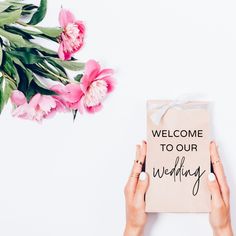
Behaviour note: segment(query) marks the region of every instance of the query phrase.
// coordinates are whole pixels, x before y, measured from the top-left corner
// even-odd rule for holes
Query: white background
[[[86,45],[77,56],[80,60],[97,59],[103,66],[116,68],[117,89],[104,104],[104,108],[99,114],[78,116],[77,121],[73,124],[71,115],[59,114],[56,118],[46,121],[41,125],[30,122],[12,119],[9,106],[0,118],[0,235],[6,236],[25,235],[23,236],[49,235],[62,236],[66,235],[103,236],[121,236],[125,222],[123,188],[133,162],[135,144],[145,138],[145,99],[177,98],[180,94],[199,92],[205,94],[205,98],[214,102],[213,122],[215,139],[219,145],[228,180],[231,187],[232,199],[232,223],[236,225],[236,170],[235,142],[236,126],[235,122],[236,108],[236,91],[235,87],[236,75],[236,1],[201,0],[197,1],[181,0],[149,0],[145,1],[129,0],[78,0],[65,0],[55,1],[49,0],[48,14],[42,25],[49,26],[57,25],[57,16],[61,5],[74,11],[77,18],[85,21],[87,28]],[[150,216],[146,230],[146,235],[151,236],[184,235],[189,236],[212,235],[207,214],[155,214]]]

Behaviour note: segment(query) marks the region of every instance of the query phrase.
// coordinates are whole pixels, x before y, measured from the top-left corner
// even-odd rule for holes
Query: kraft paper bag
[[[147,146],[146,171],[149,175],[150,179],[149,187],[146,196],[146,212],[210,212],[210,194],[207,185],[207,179],[210,172],[210,155],[209,151],[210,135],[210,123],[209,104],[205,102],[169,101],[151,100],[147,102]]]

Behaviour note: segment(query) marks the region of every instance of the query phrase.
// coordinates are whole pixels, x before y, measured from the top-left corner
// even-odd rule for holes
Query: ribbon
[[[157,125],[159,124],[161,120],[165,115],[169,109],[176,107],[182,109],[208,109],[208,103],[202,103],[198,102],[194,103],[192,100],[185,98],[181,99],[177,99],[166,104],[159,106],[161,105],[152,104],[148,104],[148,110],[153,112],[150,117],[154,124],[155,123]],[[186,108],[186,106],[188,103],[193,103],[189,106],[191,107]]]

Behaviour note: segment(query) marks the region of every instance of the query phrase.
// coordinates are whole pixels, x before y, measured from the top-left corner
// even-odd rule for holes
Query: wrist
[[[215,236],[233,236],[233,232],[231,224],[228,225],[223,228],[213,229],[214,235]]]
[[[144,228],[142,227],[138,227],[127,225],[126,225],[125,229],[124,236],[143,236],[143,234]]]

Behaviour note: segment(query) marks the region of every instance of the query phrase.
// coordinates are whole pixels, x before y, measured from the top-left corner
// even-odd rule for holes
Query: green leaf
[[[5,72],[14,80],[15,80],[16,84],[20,83],[19,82],[19,75],[17,69],[14,64],[12,58],[10,54],[6,52],[3,52],[3,60],[2,67],[3,67]]]
[[[24,1],[22,0],[14,0],[16,1],[9,0],[5,0],[6,3],[11,3],[11,4],[16,6],[20,6],[29,5],[25,3],[21,3]]]
[[[38,29],[37,31],[36,31],[23,28],[20,29],[21,32],[20,32],[22,35],[22,32],[26,34],[32,38],[32,36],[39,37],[47,39],[54,41],[58,43],[58,39],[57,39],[59,36],[61,31],[60,28],[48,28],[45,30],[43,31],[46,33],[44,33],[40,30],[37,28],[42,28],[40,27],[35,27],[37,26],[33,27]],[[54,29],[51,33],[50,29]],[[15,28],[18,30],[19,30],[19,28]]]
[[[36,36],[40,35],[42,33],[39,31],[35,31],[24,28],[21,28],[22,31],[28,34]]]
[[[40,56],[36,50],[32,48],[19,48],[13,51],[11,51],[8,53],[15,57],[19,59],[22,63],[27,64],[34,64],[40,62],[44,60],[44,58]]]
[[[40,5],[36,12],[34,13],[29,23],[27,24],[35,25],[42,21],[44,18],[46,14],[47,10],[47,0],[41,0],[40,3]]]
[[[33,74],[30,70],[26,69],[25,72],[25,73],[28,79],[28,83],[30,84],[32,80],[33,80],[35,76]]]
[[[60,73],[55,66],[53,66],[45,61],[41,63],[40,64],[43,70],[48,71],[46,72],[50,71],[55,74],[58,75],[60,75]],[[47,69],[44,69],[45,68]]]
[[[57,78],[53,75],[45,71],[45,70],[38,66],[34,64],[30,65],[27,65],[28,68],[34,73],[47,79],[51,79],[55,81],[58,81],[58,78]]]
[[[78,110],[72,110],[73,117],[73,121],[75,121],[76,118],[78,113]]]
[[[58,55],[58,53],[57,52],[52,50],[39,45],[35,43],[30,42],[26,40],[25,41],[24,43],[25,47],[37,49],[39,51],[45,56],[57,57]]]
[[[27,99],[29,102],[31,98],[37,93],[39,93],[45,95],[58,95],[55,92],[50,90],[38,80],[36,76],[30,71],[29,70],[26,76],[28,77],[28,81],[30,81],[30,82],[27,87],[27,89],[28,90],[24,91]]]
[[[24,0],[13,0],[15,1],[11,0],[5,0],[5,2],[13,3],[15,4],[19,4]]]
[[[8,101],[11,95],[12,90],[15,90],[16,88],[15,84],[14,83],[10,81],[5,78],[1,77],[0,80],[0,113],[1,113],[5,105]]]
[[[1,28],[0,29],[0,35],[8,39],[11,43],[15,43],[15,44],[23,46],[24,44],[25,46],[25,41],[22,36],[20,36],[16,34],[10,33],[6,31]]]
[[[17,65],[21,67],[22,69],[26,70],[26,69],[23,63],[17,58],[16,57],[12,57],[13,62]]]
[[[65,67],[63,67],[54,61],[50,59],[46,58],[47,62],[56,69],[57,73],[61,76],[65,77],[69,77],[67,75],[67,73],[64,68]]]
[[[85,65],[85,63],[76,62],[72,61],[64,61],[57,58],[49,58],[54,61],[61,66],[69,70],[74,71],[79,71],[84,69]]]
[[[32,11],[33,9],[37,9],[38,7],[36,5],[32,4],[27,4],[23,6],[23,11]]]
[[[15,34],[21,36],[26,39],[28,40],[33,39],[35,39],[31,36],[33,35],[29,33],[24,31],[23,29],[13,26],[5,25],[5,31],[9,32],[13,34]]]
[[[80,82],[80,81],[83,76],[83,74],[78,74],[74,79],[75,81]]]
[[[35,29],[38,29],[36,30],[31,30],[23,28],[20,29],[22,34],[22,32],[23,32],[31,37],[33,36],[42,38],[47,39],[48,39],[57,43],[58,43],[58,39],[62,31],[62,29],[57,27],[52,27],[48,28],[44,27],[40,27],[34,26]],[[20,28],[16,28],[18,29]]]
[[[2,65],[3,53],[1,45],[0,48],[0,67]]]
[[[39,30],[45,35],[50,36],[48,37],[58,38],[61,34],[63,30],[62,28],[56,27],[43,27],[35,26],[35,28],[37,28]]]
[[[48,89],[38,81],[37,82],[34,80],[33,79],[30,85],[36,92],[41,94],[44,95],[56,95],[58,94],[53,91],[49,89]]]
[[[19,9],[11,12],[1,12],[0,15],[0,26],[2,26],[6,24],[12,24],[16,22],[21,16],[22,11],[23,10]]]
[[[0,4],[0,12],[3,12],[4,11],[12,5],[10,3],[2,2]]]
[[[37,92],[30,86],[29,86],[25,94],[26,98],[28,102],[29,103],[31,99]]]
[[[41,88],[48,90],[48,88],[43,84],[42,83],[34,74],[33,79],[37,86],[39,86]],[[55,92],[54,91],[53,95],[57,94]]]
[[[21,7],[20,8],[17,6],[12,5],[10,6],[3,12],[7,13],[15,11],[20,9]]]
[[[25,67],[23,63],[17,58],[16,57],[12,57],[12,59],[15,65],[19,66],[24,71],[25,75],[28,79],[28,84],[30,84],[30,83],[34,77],[33,73]]]
[[[16,65],[17,70],[19,75],[20,81],[18,85],[18,90],[19,90],[25,94],[26,94],[26,93],[28,89],[29,84],[29,80],[27,74],[26,75],[25,70],[20,67],[21,66]]]
[[[3,81],[3,77],[0,77],[0,115],[2,111],[5,104],[5,101],[3,99],[3,93],[2,89]]]

